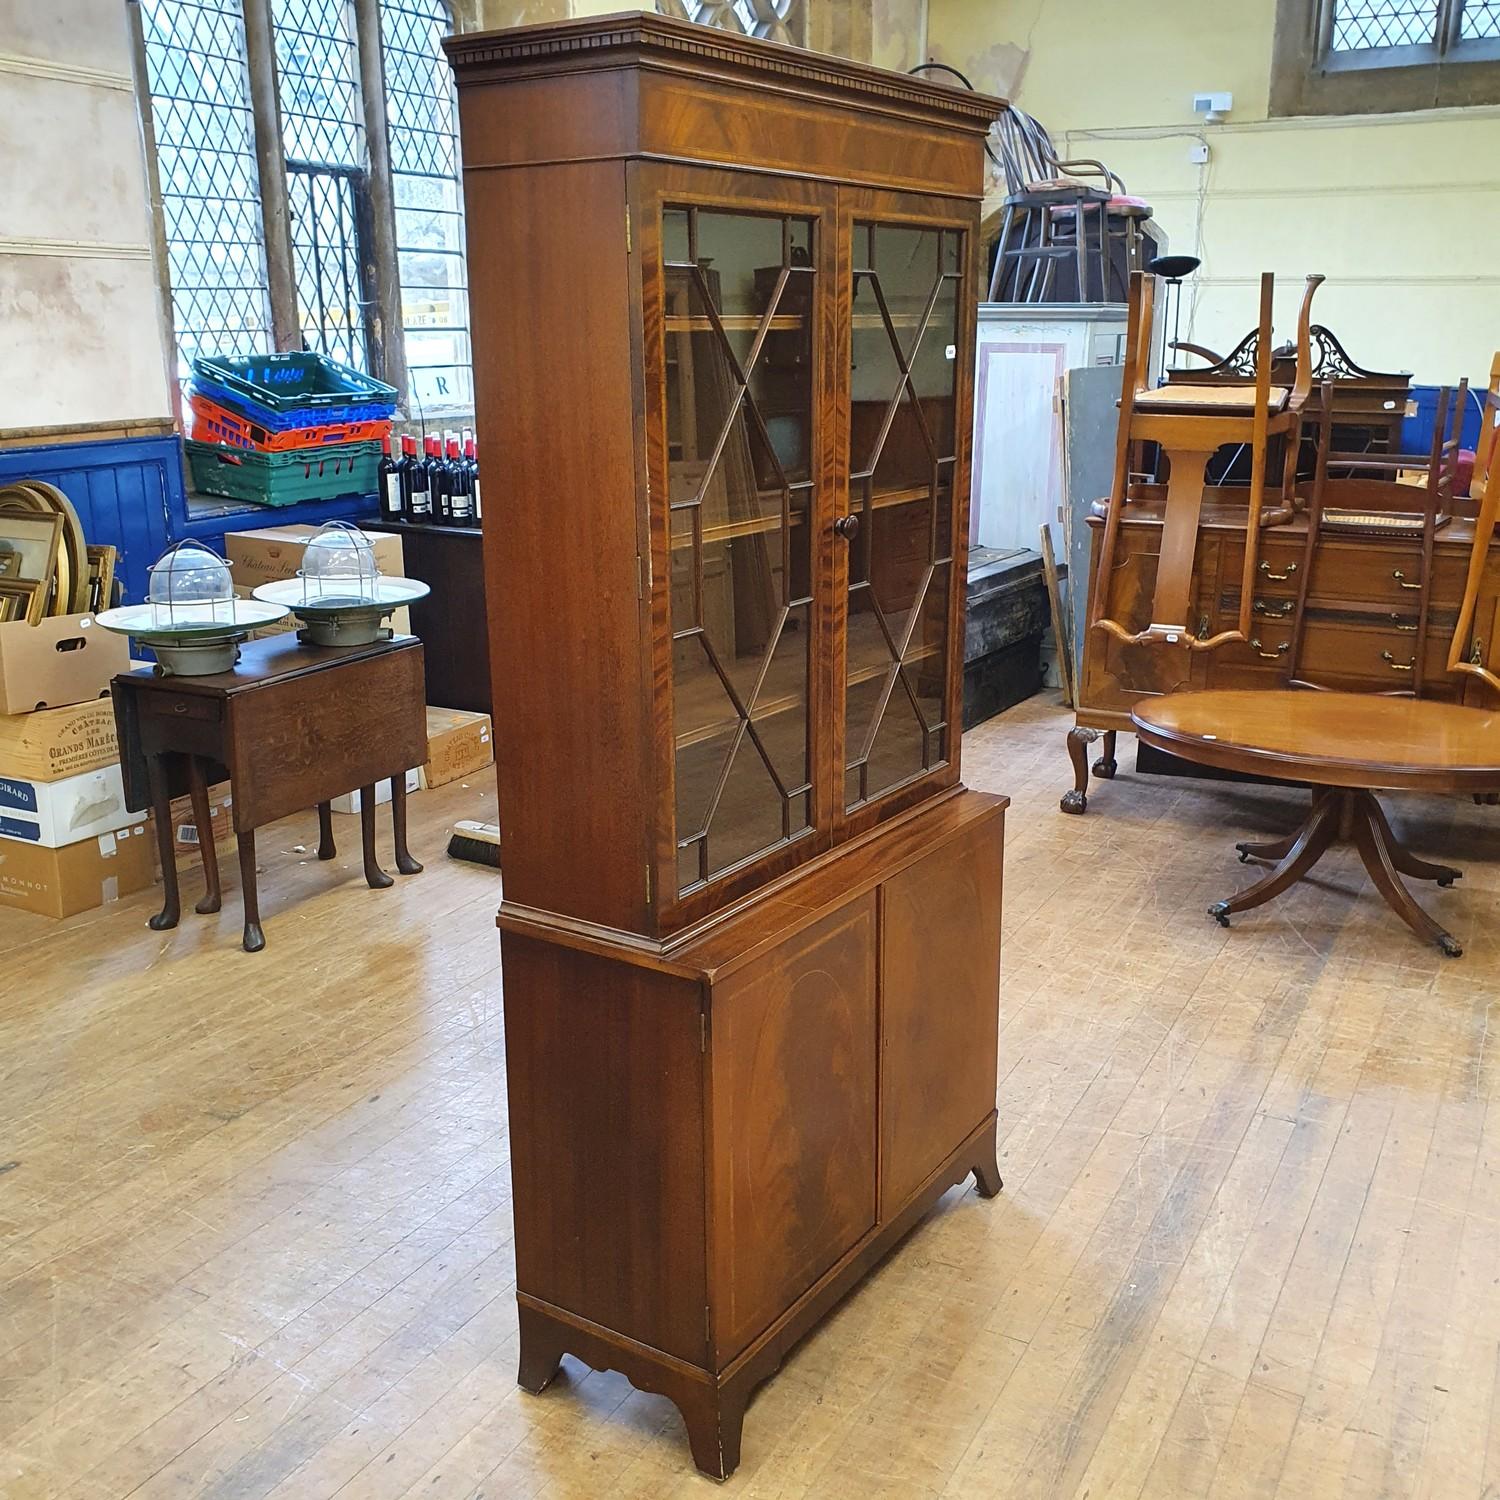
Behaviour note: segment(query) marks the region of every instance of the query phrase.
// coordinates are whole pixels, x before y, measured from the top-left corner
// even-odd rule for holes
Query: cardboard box
[[[487,714],[428,706],[426,710],[428,743],[427,760],[421,770],[421,786],[425,789],[441,786],[477,772],[492,764],[494,760],[490,718]]]
[[[331,807],[334,812],[349,814],[358,813],[361,809],[361,795],[357,788],[352,792],[332,799]],[[391,789],[390,778],[385,778],[376,784],[375,802],[377,806],[388,803],[391,798]],[[406,773],[405,778],[406,790],[410,793],[419,790],[420,784],[419,769],[413,768]]]
[[[250,589],[267,582],[296,577],[301,566],[302,556],[307,543],[319,528],[308,523],[227,533],[223,541],[234,584]],[[371,540],[377,566],[383,574],[403,576],[403,539],[397,534],[366,530],[364,534]]]
[[[208,789],[209,821],[214,842],[219,844],[233,837],[231,783],[225,782]],[[172,820],[174,846],[180,849],[195,849],[203,842],[203,832],[198,825],[189,796],[173,799],[170,805]]]
[[[145,823],[57,848],[12,840],[0,840],[0,903],[59,918],[100,906],[149,887],[154,879],[153,843]]]
[[[128,638],[99,628],[90,614],[47,618],[34,626],[18,621],[0,624],[0,714],[11,715],[88,701],[108,693],[112,676],[130,669]]]
[[[294,613],[290,613],[278,621],[258,628],[251,632],[252,638],[261,638],[288,632],[294,632],[302,628],[302,623]],[[394,611],[386,622],[395,635],[411,635],[409,607],[403,605]],[[237,598],[250,599],[254,592],[250,586],[233,584],[234,592]]]
[[[68,706],[0,717],[0,774],[52,782],[118,762],[118,749],[112,697],[106,696]]]
[[[92,771],[54,781],[44,781],[0,774],[0,838],[40,844],[53,849],[145,822],[146,813],[126,810],[120,766],[117,762]]]

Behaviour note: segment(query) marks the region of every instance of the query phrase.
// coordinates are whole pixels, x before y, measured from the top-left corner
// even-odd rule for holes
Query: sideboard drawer
[[[1379,546],[1368,543],[1334,543],[1324,541],[1313,575],[1309,597],[1315,602],[1369,602],[1415,613],[1421,589],[1423,571],[1420,550],[1417,546]],[[1433,560],[1432,599],[1461,599],[1468,557],[1450,551],[1436,551]]]
[[[1413,688],[1415,633],[1390,626],[1365,626],[1311,619],[1306,623],[1300,677],[1317,685],[1338,686],[1349,684],[1395,692]],[[1450,635],[1431,631],[1428,638],[1424,666],[1423,696],[1438,698],[1458,696],[1458,680],[1449,677],[1446,666]]]

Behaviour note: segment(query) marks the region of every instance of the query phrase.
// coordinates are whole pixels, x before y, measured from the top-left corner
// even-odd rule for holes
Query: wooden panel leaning
[[[1500,692],[1500,676],[1489,663],[1500,659],[1495,629],[1491,628],[1488,658],[1481,642],[1474,639],[1477,615],[1485,581],[1487,562],[1500,506],[1500,351],[1493,360],[1483,408],[1481,431],[1476,450],[1470,498],[1478,504],[1471,554],[1457,623],[1450,645],[1447,663],[1449,672],[1464,674],[1478,679],[1491,689]],[[1500,606],[1491,625],[1500,627]]]
[[[1090,611],[1090,630],[1102,630],[1128,646],[1147,642],[1205,652],[1249,639],[1261,527],[1288,517],[1302,415],[1311,387],[1311,303],[1322,276],[1309,276],[1299,314],[1295,379],[1290,388],[1271,385],[1273,275],[1263,274],[1254,388],[1219,385],[1150,385],[1154,304],[1154,277],[1132,273],[1114,481]],[[1206,469],[1215,451],[1233,442],[1249,444],[1252,460],[1239,616],[1234,626],[1202,637],[1193,626],[1192,601]],[[1165,519],[1149,621],[1137,631],[1113,614],[1109,595],[1124,510],[1130,500],[1131,456],[1142,443],[1157,443],[1169,469]],[[1264,512],[1267,443],[1272,435],[1284,436],[1287,456],[1281,486],[1282,507],[1272,513]]]

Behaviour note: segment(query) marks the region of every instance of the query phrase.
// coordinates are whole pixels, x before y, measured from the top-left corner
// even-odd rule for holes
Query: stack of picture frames
[[[88,546],[76,511],[62,490],[41,481],[27,480],[0,487],[0,623],[23,621],[33,625],[50,616],[92,613],[112,604],[116,549],[110,546]]]

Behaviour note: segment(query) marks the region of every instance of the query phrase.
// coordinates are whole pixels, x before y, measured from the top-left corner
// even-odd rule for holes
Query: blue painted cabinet
[[[266,526],[357,519],[378,513],[378,497],[372,494],[280,507],[247,506],[206,497],[189,500],[185,482],[181,441],[176,435],[0,448],[0,484],[34,478],[58,486],[74,504],[89,543],[113,545],[121,552],[116,574],[128,603],[144,600],[150,566],[171,543],[191,536],[222,552],[224,533]]]

